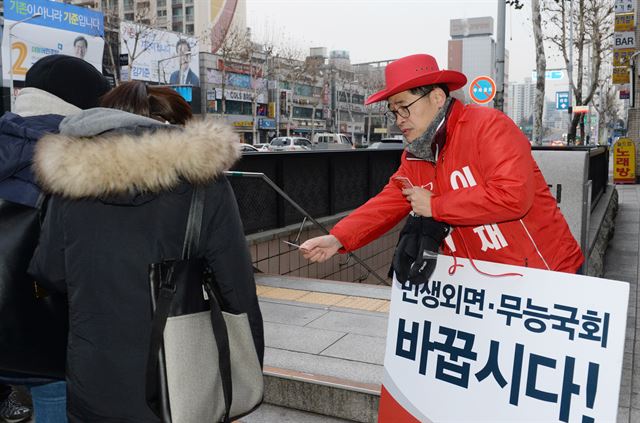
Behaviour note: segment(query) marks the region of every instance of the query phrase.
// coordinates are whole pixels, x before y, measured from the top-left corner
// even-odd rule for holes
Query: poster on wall
[[[12,63],[13,81],[23,81],[29,68],[42,57],[54,54],[64,54],[82,58],[101,71],[104,46],[104,19],[102,13],[94,10],[45,0],[12,0],[4,2],[4,29],[2,39],[2,63]],[[3,79],[6,86],[10,77],[10,66],[3,66]],[[32,19],[28,19],[36,14],[41,16]]]
[[[120,28],[120,44],[121,53],[128,54],[131,65],[130,80],[152,81],[167,84],[200,86],[199,66],[199,48],[196,37],[185,37],[178,33],[154,29],[134,22],[122,22]]]
[[[501,421],[506,422],[527,421],[554,422],[613,422],[617,417],[625,338],[629,284],[606,279],[499,264],[476,260],[473,267],[468,259],[457,259],[457,264],[448,256],[440,255],[432,278],[425,284],[400,283],[394,278],[389,316],[379,417],[379,423]]]

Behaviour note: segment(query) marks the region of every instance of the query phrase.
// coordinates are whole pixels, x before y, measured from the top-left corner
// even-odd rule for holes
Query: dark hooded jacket
[[[60,134],[45,137],[38,144],[35,157],[35,173],[44,190],[54,194],[46,217],[39,247],[29,269],[37,281],[67,293],[69,299],[70,329],[67,356],[68,410],[70,422],[158,422],[145,403],[145,369],[151,325],[148,267],[150,263],[180,257],[193,185],[201,184],[207,187],[200,245],[197,254],[206,259],[212,270],[222,295],[223,308],[235,313],[247,312],[261,363],[264,348],[262,323],[250,258],[235,199],[229,183],[222,174],[238,158],[237,137],[228,127],[209,121],[194,122],[181,129],[172,128],[146,118],[108,109],[92,109],[63,120]]]

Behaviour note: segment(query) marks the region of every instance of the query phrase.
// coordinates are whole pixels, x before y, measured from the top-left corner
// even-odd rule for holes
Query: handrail
[[[328,230],[285,193],[282,189],[263,173],[257,172],[233,171],[225,171],[224,174],[228,177],[243,177],[263,179],[273,190],[283,198],[305,217],[327,234],[329,234]],[[377,279],[386,285],[390,286],[391,284],[372,269],[362,260],[355,254],[351,252],[347,252],[349,257],[353,257],[355,261],[366,269],[369,273],[374,275]]]

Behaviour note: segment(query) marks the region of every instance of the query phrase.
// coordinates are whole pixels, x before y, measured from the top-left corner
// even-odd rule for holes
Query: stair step
[[[352,421],[366,423],[377,421],[377,413],[380,394],[380,385],[364,383],[330,376],[314,374],[287,369],[264,366],[265,382],[265,403]]]

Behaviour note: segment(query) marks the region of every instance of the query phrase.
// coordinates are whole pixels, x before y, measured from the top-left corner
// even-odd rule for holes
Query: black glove
[[[449,225],[436,221],[431,218],[410,215],[404,227],[401,231],[399,241],[393,257],[392,268],[399,282],[403,283],[408,280],[411,284],[422,284],[428,281],[436,266],[439,247],[450,231]]]

